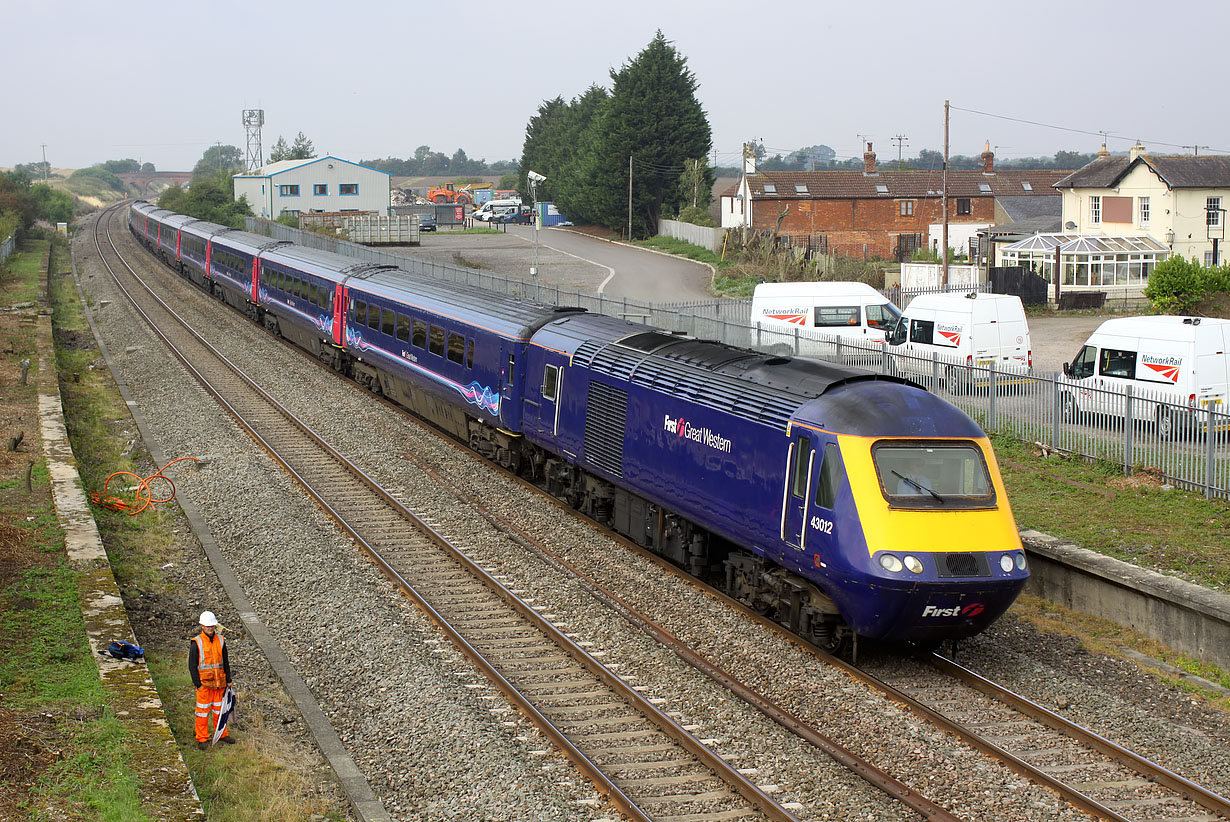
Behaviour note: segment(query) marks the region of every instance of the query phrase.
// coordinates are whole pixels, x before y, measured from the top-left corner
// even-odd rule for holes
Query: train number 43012
[[[833,534],[833,522],[819,517],[813,517],[810,524],[813,529],[829,535]]]

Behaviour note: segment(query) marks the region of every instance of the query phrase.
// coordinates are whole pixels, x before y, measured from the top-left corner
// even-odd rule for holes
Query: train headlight
[[[1023,571],[1026,569],[1026,558],[1024,553],[1019,553],[1015,555],[1015,565],[1018,570]]]
[[[904,556],[904,566],[910,571],[916,574],[921,574],[923,571],[923,565],[919,559],[911,555]]]
[[[900,559],[893,554],[880,554],[879,563],[884,570],[894,573],[900,572],[904,567]]]
[[[1012,555],[1008,554],[1005,554],[1001,556],[999,563],[1002,570],[1006,573],[1010,572],[1013,570],[1015,563]]]

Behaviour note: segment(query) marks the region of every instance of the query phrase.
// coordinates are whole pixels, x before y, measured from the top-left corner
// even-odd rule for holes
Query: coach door
[[[781,540],[787,544],[802,551],[807,515],[807,502],[811,494],[817,457],[810,434],[806,431],[795,429],[792,434],[785,467],[781,525]]]

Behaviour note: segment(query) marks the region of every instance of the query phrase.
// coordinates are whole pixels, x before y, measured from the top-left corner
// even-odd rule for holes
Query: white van
[[[941,362],[940,375],[950,389],[958,386],[950,371],[952,365],[963,365],[983,369],[994,368],[1010,372],[1001,383],[1012,380],[1011,374],[1022,375],[1032,369],[1032,346],[1023,304],[1020,298],[1012,295],[943,293],[917,296],[909,303],[901,319],[889,333],[888,344],[895,368],[905,374],[932,374],[934,360]],[[978,370],[963,372],[958,379],[966,385],[989,381],[989,373]]]
[[[763,283],[756,286],[751,306],[751,325],[792,329],[809,329],[822,334],[855,338],[859,341],[883,343],[886,331],[895,325],[901,313],[887,298],[869,285],[859,282],[796,282],[792,283]]]
[[[489,221],[492,217],[517,208],[521,205],[521,199],[494,199],[488,201],[473,212],[472,217],[477,220],[482,221]]]
[[[1227,414],[1230,377],[1230,320],[1174,316],[1149,316],[1108,319],[1089,337],[1072,362],[1063,364],[1065,380],[1061,385],[1060,408],[1069,420],[1086,413],[1126,416],[1127,388],[1133,388],[1132,418],[1156,423],[1157,435],[1168,439],[1181,432],[1203,429],[1209,408],[1221,415]],[[1225,424],[1224,415],[1217,422]]]

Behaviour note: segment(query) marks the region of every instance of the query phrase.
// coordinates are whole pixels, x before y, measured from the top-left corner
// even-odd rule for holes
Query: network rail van
[[[1181,433],[1205,430],[1209,409],[1215,412],[1215,424],[1224,428],[1230,408],[1230,320],[1175,316],[1151,316],[1108,319],[1088,339],[1071,362],[1063,365],[1066,381],[1061,387],[1061,409],[1072,420],[1085,413],[1125,416],[1127,387],[1133,388],[1132,418],[1156,424],[1156,433],[1166,440]]]
[[[896,369],[907,374],[931,374],[933,358],[945,364],[942,373],[948,372],[948,365],[964,365],[989,370],[991,365],[1012,373],[1005,375],[1005,380],[1011,380],[1011,374],[1023,375],[1032,369],[1032,346],[1023,304],[1019,297],[1011,295],[946,293],[921,295],[911,300],[898,324],[890,331],[888,342]],[[980,370],[962,375],[962,379],[975,382],[989,380],[989,373]]]
[[[822,334],[854,338],[860,341],[883,343],[887,330],[894,326],[901,313],[887,298],[868,284],[857,282],[796,282],[792,283],[763,283],[756,286],[752,300],[751,324],[788,329],[809,329]]]

